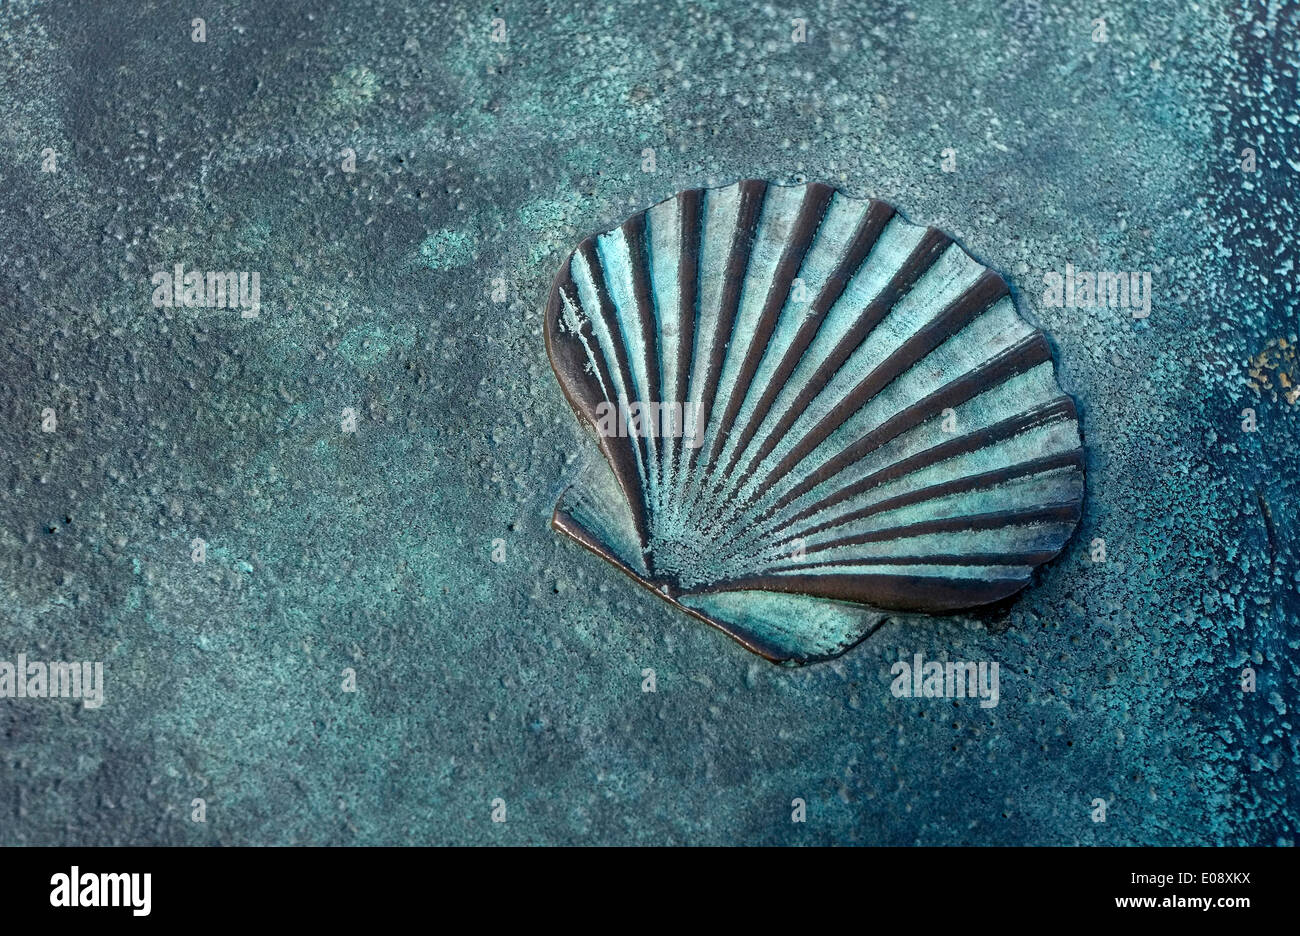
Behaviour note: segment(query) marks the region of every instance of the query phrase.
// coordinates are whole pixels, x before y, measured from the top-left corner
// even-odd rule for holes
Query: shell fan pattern
[[[781,185],[749,179],[726,187],[685,191],[578,245],[554,279],[544,321],[548,354],[563,390],[581,421],[594,431],[605,460],[593,459],[556,505],[553,525],[670,602],[773,661],[800,663],[835,657],[861,640],[893,612],[947,613],[1005,599],[1028,584],[1036,567],[1058,555],[1078,524],[1084,489],[1083,453],[1075,404],[1058,386],[1048,339],[1018,315],[1006,282],[939,230],[910,223],[883,201],[854,199],[821,184]]]

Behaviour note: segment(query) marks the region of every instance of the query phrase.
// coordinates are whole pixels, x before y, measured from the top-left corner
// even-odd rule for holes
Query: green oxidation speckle
[[[361,110],[367,106],[375,96],[378,85],[377,76],[366,66],[353,66],[330,78],[329,106],[331,110],[341,112]]]
[[[350,330],[340,341],[337,352],[343,359],[358,366],[369,366],[386,358],[394,348],[408,348],[414,339],[411,323],[401,323],[394,329],[369,323]]]
[[[429,268],[435,270],[446,270],[471,264],[475,257],[475,249],[473,236],[463,231],[451,230],[439,230],[427,237],[419,246],[419,255],[422,263]]]
[[[550,259],[555,261],[570,248],[575,221],[581,216],[581,198],[575,194],[567,199],[542,199],[520,205],[516,212],[519,229],[527,233],[529,242],[528,262],[536,264]]]

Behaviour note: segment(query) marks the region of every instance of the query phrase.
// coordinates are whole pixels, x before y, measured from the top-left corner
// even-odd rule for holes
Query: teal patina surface
[[[1283,5],[1024,2],[820,4],[803,12],[732,2],[558,4],[214,3],[110,3],[5,3],[0,9],[0,369],[5,390],[0,420],[0,658],[103,661],[105,705],[0,697],[0,837],[7,843],[1293,843],[1295,839],[1300,452],[1296,349],[1297,8]],[[678,192],[748,178],[825,182],[948,232],[1010,283],[1023,316],[1051,337],[1061,387],[1079,403],[1089,482],[1078,533],[1037,583],[1004,606],[920,622],[889,619],[851,654],[797,671],[774,667],[642,590],[547,527],[589,444],[550,372],[540,316],[554,272],[574,243]],[[152,275],[180,263],[190,270],[260,273],[260,308],[154,306]],[[893,667],[923,659],[1000,663],[999,701],[896,696]],[[1150,312],[1056,301],[1052,284],[1069,271],[1150,273]],[[807,823],[791,823],[792,799],[807,801]]]

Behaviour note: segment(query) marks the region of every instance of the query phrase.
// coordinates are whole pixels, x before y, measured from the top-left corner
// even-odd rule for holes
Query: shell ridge
[[[995,279],[984,279],[957,299],[938,317],[909,338],[859,382],[798,444],[772,472],[783,481],[794,479],[796,469],[814,462],[813,470],[806,470],[803,480],[795,484],[795,490],[819,483],[874,452],[881,442],[871,431],[849,442],[853,434],[851,420],[868,410],[869,405],[895,403],[885,395],[915,374],[917,365],[929,359],[934,350],[1007,294],[1005,283],[994,274]],[[897,430],[916,424],[943,408],[934,406],[935,399],[947,389],[964,382],[960,376],[916,400],[906,403],[886,423],[893,421]],[[832,454],[817,458],[821,448],[831,448]],[[835,438],[842,430],[848,430],[848,438]],[[844,445],[837,454],[833,451],[837,441]],[[977,365],[981,380],[989,376]]]
[[[679,231],[678,321],[680,332],[674,402],[682,404],[683,432],[687,429],[685,422],[687,418],[695,350],[700,324],[702,293],[700,286],[701,269],[700,256],[705,218],[706,191],[695,189],[680,194]],[[665,486],[665,491],[679,491],[685,480],[679,476],[683,469],[684,444],[691,442],[683,435],[672,439],[673,459],[670,484]],[[676,521],[678,512],[678,501],[672,501],[666,515]],[[692,435],[698,429],[692,422],[690,429]]]
[[[629,390],[631,376],[624,343],[616,338],[621,332],[610,298],[605,287],[594,238],[588,238],[575,253],[575,264],[581,260],[575,279],[580,300],[585,292],[590,293],[590,302],[583,300],[583,307],[594,306],[597,315],[588,315],[615,398],[605,400],[617,409],[619,402],[634,396]],[[599,437],[602,450],[619,452],[624,460],[630,452],[635,476],[641,481],[640,485],[625,486],[629,496],[640,502],[634,512],[640,521],[642,543],[646,543],[649,526],[649,507],[645,495],[646,466],[641,440],[601,430],[599,417],[592,413],[591,421]]]
[[[975,262],[956,245],[950,249],[960,252],[962,260],[953,260],[934,272],[941,284],[933,289],[941,296],[959,290],[933,317],[913,321],[910,307],[900,303],[853,353],[787,429],[784,438],[797,441],[772,465],[775,454],[767,459],[746,486],[742,487],[734,509],[742,509],[774,485],[794,478],[798,470],[809,471],[808,464],[850,418],[939,345],[1006,293],[1006,285],[997,274],[987,270],[968,285],[963,275]]]
[[[647,527],[647,520],[635,491],[636,470],[630,449],[602,436],[596,426],[596,407],[602,401],[612,401],[612,382],[603,357],[594,350],[591,317],[583,315],[571,273],[571,257],[564,265],[553,288],[548,308],[547,346],[566,396],[582,422],[596,434],[599,446],[628,501],[638,538],[644,543]]]
[[[804,573],[755,576],[701,588],[687,594],[710,594],[722,591],[759,590],[814,595],[831,600],[851,601],[882,609],[943,613],[1001,600],[1020,590],[1029,580],[1028,572],[980,579],[974,574],[958,579],[937,577],[918,573],[907,566],[898,567],[897,571],[886,573],[871,569],[845,566],[842,571],[821,575]],[[963,566],[972,573],[1005,572],[1002,567]]]
[[[799,386],[796,395],[782,410],[773,409],[765,422],[779,412],[775,426],[760,434],[767,437],[724,493],[733,496],[728,505],[732,519],[745,511],[771,487],[771,479],[781,476],[781,471],[771,463],[769,457],[781,438],[796,434],[810,407],[831,388],[850,360],[863,349],[881,324],[922,279],[931,273],[953,245],[952,239],[934,229],[922,229],[900,218],[896,221],[903,231],[918,233],[899,268],[876,289],[872,289],[864,306],[855,314],[846,332],[826,349],[819,360],[806,357],[796,370],[792,384]],[[960,255],[972,262],[963,250]],[[723,518],[713,517],[714,522],[721,522]]]
[[[640,212],[622,225],[623,239],[627,249],[632,281],[632,300],[634,304],[636,322],[640,330],[640,344],[645,350],[645,386],[639,393],[639,402],[656,404],[652,409],[640,408],[638,421],[629,428],[643,441],[647,458],[648,500],[655,505],[654,514],[658,512],[661,465],[659,411],[658,405],[662,402],[661,376],[662,368],[659,336],[660,330],[650,282],[651,240],[646,236],[647,212]]]
[[[647,213],[652,233],[651,244],[663,238],[663,251],[652,251],[651,279],[657,313],[667,326],[663,329],[665,337],[661,344],[663,403],[676,406],[679,414],[686,399],[689,374],[689,350],[693,340],[694,308],[694,249],[690,245],[690,233],[695,230],[696,212],[692,209],[699,203],[699,190],[690,190],[659,204]],[[666,514],[673,509],[669,493],[673,490],[680,439],[672,432],[667,432],[661,440],[660,489],[660,514]]]
[[[573,291],[577,289],[570,279],[567,285],[559,290],[563,312],[560,321],[579,346],[585,358],[584,368],[588,369],[596,383],[596,388],[603,399],[607,401],[612,399],[611,379],[604,364],[603,356],[598,358],[592,344],[595,339],[589,319],[583,318],[577,298]]]
[[[864,532],[832,541],[817,548],[823,550],[842,548],[930,534],[998,529],[1010,526],[1030,526],[1054,521],[1077,522],[1079,512],[1077,503],[1069,501],[1036,507],[1002,510],[985,513],[933,519],[905,525]]]
[[[698,290],[689,365],[690,369],[687,398],[693,419],[688,436],[683,436],[674,479],[672,509],[657,532],[662,552],[670,553],[686,548],[698,551],[691,528],[689,507],[697,481],[694,477],[702,435],[708,422],[711,397],[734,315],[734,298],[737,293],[738,251],[747,251],[751,238],[746,229],[752,230],[754,219],[761,206],[756,196],[761,193],[749,179],[721,189],[704,191],[701,206],[697,278]]]
[[[737,319],[745,278],[744,271],[748,264],[755,242],[758,224],[768,187],[764,181],[747,180],[740,184],[740,197],[734,230],[724,263],[723,284],[708,351],[702,362],[704,369],[695,371],[701,376],[698,399],[692,381],[691,401],[699,406],[697,431],[704,432],[701,444],[691,446],[687,458],[686,470],[688,475],[696,470],[702,450],[710,445],[716,394]],[[684,510],[694,503],[699,482],[687,481],[681,498]]]
[[[691,340],[684,358],[686,368],[684,408],[690,406],[693,417],[692,434],[700,432],[700,407],[704,391],[704,378],[701,374],[708,357],[707,351],[717,332],[716,317],[721,316],[724,299],[721,281],[727,268],[727,253],[720,256],[722,240],[715,231],[720,227],[729,254],[740,224],[744,195],[743,182],[731,186],[701,192],[694,245],[694,286],[691,308]],[[682,522],[684,497],[692,464],[692,447],[697,439],[684,437],[675,461],[671,494],[671,506],[660,532],[672,539]],[[683,240],[683,260],[687,259]]]
[[[845,457],[826,463],[824,476],[812,472],[797,484],[781,493],[773,505],[778,509],[788,505],[905,433],[940,415],[944,409],[962,406],[1005,384],[1013,378],[1050,359],[1050,351],[1040,333],[1031,337],[899,412],[884,423],[864,435],[846,452]],[[1025,428],[1034,424],[1031,420]]]
[[[728,472],[728,483],[718,496],[731,498],[727,505],[733,517],[745,510],[754,497],[751,483],[780,439],[785,436],[838,374],[845,363],[866,341],[895,305],[930,268],[951,242],[942,232],[921,229],[894,215],[889,219],[904,238],[917,233],[899,269],[878,284],[865,286],[866,296],[849,295],[863,280],[856,279],[866,264],[882,262],[877,253],[881,238],[875,240],[863,263],[819,321],[817,330],[792,369],[793,376],[784,385],[753,435],[745,453],[743,470]],[[821,341],[823,330],[836,318],[846,319],[847,328],[839,337]],[[857,311],[840,310],[841,302],[853,305],[857,300],[864,303]],[[712,522],[721,522],[722,518],[715,515]]]
[[[947,306],[941,314],[908,338],[882,362],[874,367],[811,428],[773,470],[772,474],[781,477],[789,476],[841,426],[869,400],[925,357],[936,346],[1007,292],[1007,286],[1000,276],[989,271],[976,284]]]
[[[778,563],[795,555],[788,545],[793,539],[802,539],[805,545],[800,554],[806,556],[834,546],[831,536],[844,536],[847,530],[864,529],[863,521],[883,521],[891,514],[900,515],[908,508],[928,509],[932,514],[939,511],[927,505],[948,503],[951,507],[954,496],[973,494],[982,496],[986,500],[1005,497],[1003,486],[1020,481],[1039,482],[1032,493],[1041,493],[1060,502],[1062,497],[1070,499],[1082,477],[1078,462],[1072,453],[1045,457],[1023,467],[1017,466],[1004,477],[999,471],[964,478],[947,485],[937,485],[900,495],[841,516],[832,517],[801,530],[786,533],[786,539],[772,547],[766,555],[765,563]],[[896,520],[891,530],[905,526]]]
[[[1048,455],[927,486],[903,493],[798,529],[797,536],[808,537],[839,525],[902,506],[906,506],[949,493],[991,486],[1020,477],[1072,466],[1083,468],[1082,454],[1077,451]],[[802,510],[787,522],[784,529],[790,529],[798,522],[822,515],[836,507],[852,501],[855,497],[890,483],[887,479],[881,479],[884,471],[871,476],[872,484],[863,489],[860,484],[840,489],[835,495]],[[963,450],[972,451],[984,444],[993,444],[990,435],[967,442],[963,439]]]
[[[861,234],[866,205],[846,232],[826,231],[834,209],[826,197],[812,204],[817,221],[810,225],[806,214],[799,219],[804,231],[787,245],[777,279],[769,291],[764,317],[747,352],[736,393],[732,393],[724,419],[725,446],[720,433],[716,438],[706,493],[709,500],[700,505],[708,524],[718,524],[735,506],[727,499],[736,487],[735,465],[759,426],[755,414],[766,413],[780,386],[772,381],[773,373],[792,371],[830,305],[822,298],[835,288],[836,267],[828,265],[821,254],[828,252],[839,259],[853,238]],[[798,300],[792,293],[796,278],[805,289],[810,283],[822,308]],[[791,348],[798,349],[792,358]]]
[[[791,186],[769,186],[755,202],[752,226],[747,225],[734,242],[727,262],[730,270],[739,262],[743,266],[736,270],[733,291],[728,292],[718,324],[725,329],[726,339],[719,337],[712,346],[716,361],[711,360],[708,373],[712,382],[705,388],[709,411],[701,413],[703,433],[698,451],[692,453],[698,469],[694,483],[687,491],[686,513],[697,518],[704,507],[719,448],[725,439],[731,403],[742,390],[739,380],[745,358],[754,341],[754,331],[763,316],[765,304],[776,286],[775,281],[791,228],[787,218],[791,212],[803,212],[804,188]]]
[[[1060,409],[1060,397],[1043,405],[948,440],[871,471],[836,492],[829,483],[839,475],[862,463],[868,455],[882,450],[909,433],[914,433],[948,407],[959,408],[1000,388],[1050,358],[1050,351],[1039,332],[1034,336],[895,415],[857,440],[848,452],[843,465],[826,465],[823,473],[810,474],[789,490],[770,489],[766,498],[757,505],[758,518],[747,530],[754,537],[766,536],[772,528],[799,521],[803,516],[834,505],[837,500],[856,496],[880,484],[926,468],[960,454],[976,445],[991,444],[1073,411],[1071,402],[1067,413]],[[788,518],[789,510],[802,502],[806,509]],[[821,496],[815,492],[826,487]]]
[[[733,448],[736,418],[754,390],[754,379],[769,350],[780,319],[788,307],[795,280],[802,272],[809,255],[822,232],[829,212],[833,190],[826,186],[809,185],[804,187],[798,215],[784,242],[767,286],[754,330],[740,356],[741,360],[710,453],[710,490],[716,489],[717,483],[726,473],[719,462],[725,446]]]
[[[643,482],[648,486],[655,457],[653,437],[638,430],[634,420],[640,421],[641,402],[649,398],[650,380],[647,363],[650,346],[642,338],[645,328],[636,296],[636,262],[624,227],[596,237],[594,252],[587,262],[596,261],[590,274],[615,358],[614,365],[619,375],[620,390],[614,413],[616,435],[625,435],[637,449]]]
[[[673,211],[677,204],[677,199],[668,199],[633,217],[640,217],[642,249],[642,262],[645,292],[643,312],[645,327],[654,332],[654,359],[650,362],[655,378],[655,391],[651,402],[657,404],[652,424],[655,435],[653,442],[655,456],[650,466],[651,487],[650,498],[654,505],[655,516],[664,510],[664,490],[667,466],[670,458],[670,440],[662,431],[664,406],[669,396],[669,357],[676,352],[671,349],[677,339],[676,322],[666,318],[661,302],[660,279],[670,287],[671,276],[656,278],[656,267],[659,262],[655,245],[659,232],[656,212]]]
[[[763,439],[755,453],[747,453],[744,467],[737,477],[735,487],[743,490],[784,435],[839,372],[844,364],[864,342],[901,296],[905,294],[934,262],[950,241],[940,232],[925,231],[896,273],[856,316],[848,330],[837,340],[832,337],[826,356],[819,361],[808,357],[815,350],[809,347],[791,379],[792,400],[778,411],[779,397],[755,437],[756,442],[761,435]],[[831,318],[829,313],[820,328],[825,329]],[[765,424],[774,417],[776,421],[769,427]],[[812,373],[800,373],[806,369]]]
[[[836,548],[850,538],[869,535],[875,537],[883,531],[891,531],[890,535],[847,543],[853,545],[927,535],[933,532],[965,532],[982,529],[978,524],[937,531],[922,529],[915,533],[899,532],[939,521],[958,523],[966,518],[987,516],[1001,511],[1006,514],[1005,522],[997,528],[999,532],[1021,526],[1034,526],[1055,522],[1061,518],[1033,516],[1026,520],[1017,519],[1019,512],[1045,506],[1054,508],[1075,501],[1081,479],[1080,473],[1065,465],[987,484],[964,487],[951,491],[944,491],[912,503],[895,504],[867,515],[830,524],[826,529],[807,536],[804,554]],[[992,541],[992,537],[980,537],[981,541]]]
[[[906,506],[875,515],[809,535],[800,551],[775,548],[746,571],[753,574],[814,568],[843,556],[844,563],[897,561],[900,556],[920,565],[928,555],[957,553],[993,557],[990,562],[1015,563],[1003,557],[1032,553],[1045,555],[1044,562],[1059,552],[1077,521],[1077,493],[1083,477],[1068,467],[1022,479],[1020,496],[1012,497],[1001,489],[1013,485],[995,485],[921,502],[921,514],[908,515]],[[1019,507],[988,511],[989,504],[1005,499],[1008,504],[1019,502]],[[1035,495],[1043,495],[1046,505],[1028,504]],[[975,498],[962,502],[962,496]]]
[[[874,455],[890,442],[940,415],[944,409],[961,407],[997,387],[1040,362],[1043,349],[1031,340],[1022,340],[955,378],[942,383],[915,399],[906,400],[890,415],[877,421],[863,431],[839,453],[826,460],[796,484],[784,490],[777,500],[777,506],[783,506],[863,460]]]
[[[843,294],[850,281],[863,266],[894,210],[885,203],[871,200],[859,221],[848,248],[835,270],[831,272],[802,318],[801,324],[785,350],[751,411],[728,460],[724,473],[731,476],[738,460],[750,444],[763,419],[767,416],[781,388],[790,377],[815,337],[830,310]]]

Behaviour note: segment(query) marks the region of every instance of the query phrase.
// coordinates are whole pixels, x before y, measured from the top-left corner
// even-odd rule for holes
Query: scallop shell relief
[[[670,602],[773,661],[802,663],[839,655],[878,627],[890,611],[951,612],[1001,600],[1027,585],[1035,568],[1058,554],[1078,524],[1084,488],[1083,457],[1075,404],[1058,386],[1048,339],[1018,315],[1005,280],[940,231],[911,224],[882,201],[853,199],[820,184],[785,186],[749,180],[721,188],[685,191],[578,245],[554,280],[546,313],[546,346],[560,384],[580,419],[594,431],[605,460],[593,459],[556,505],[553,525]]]

